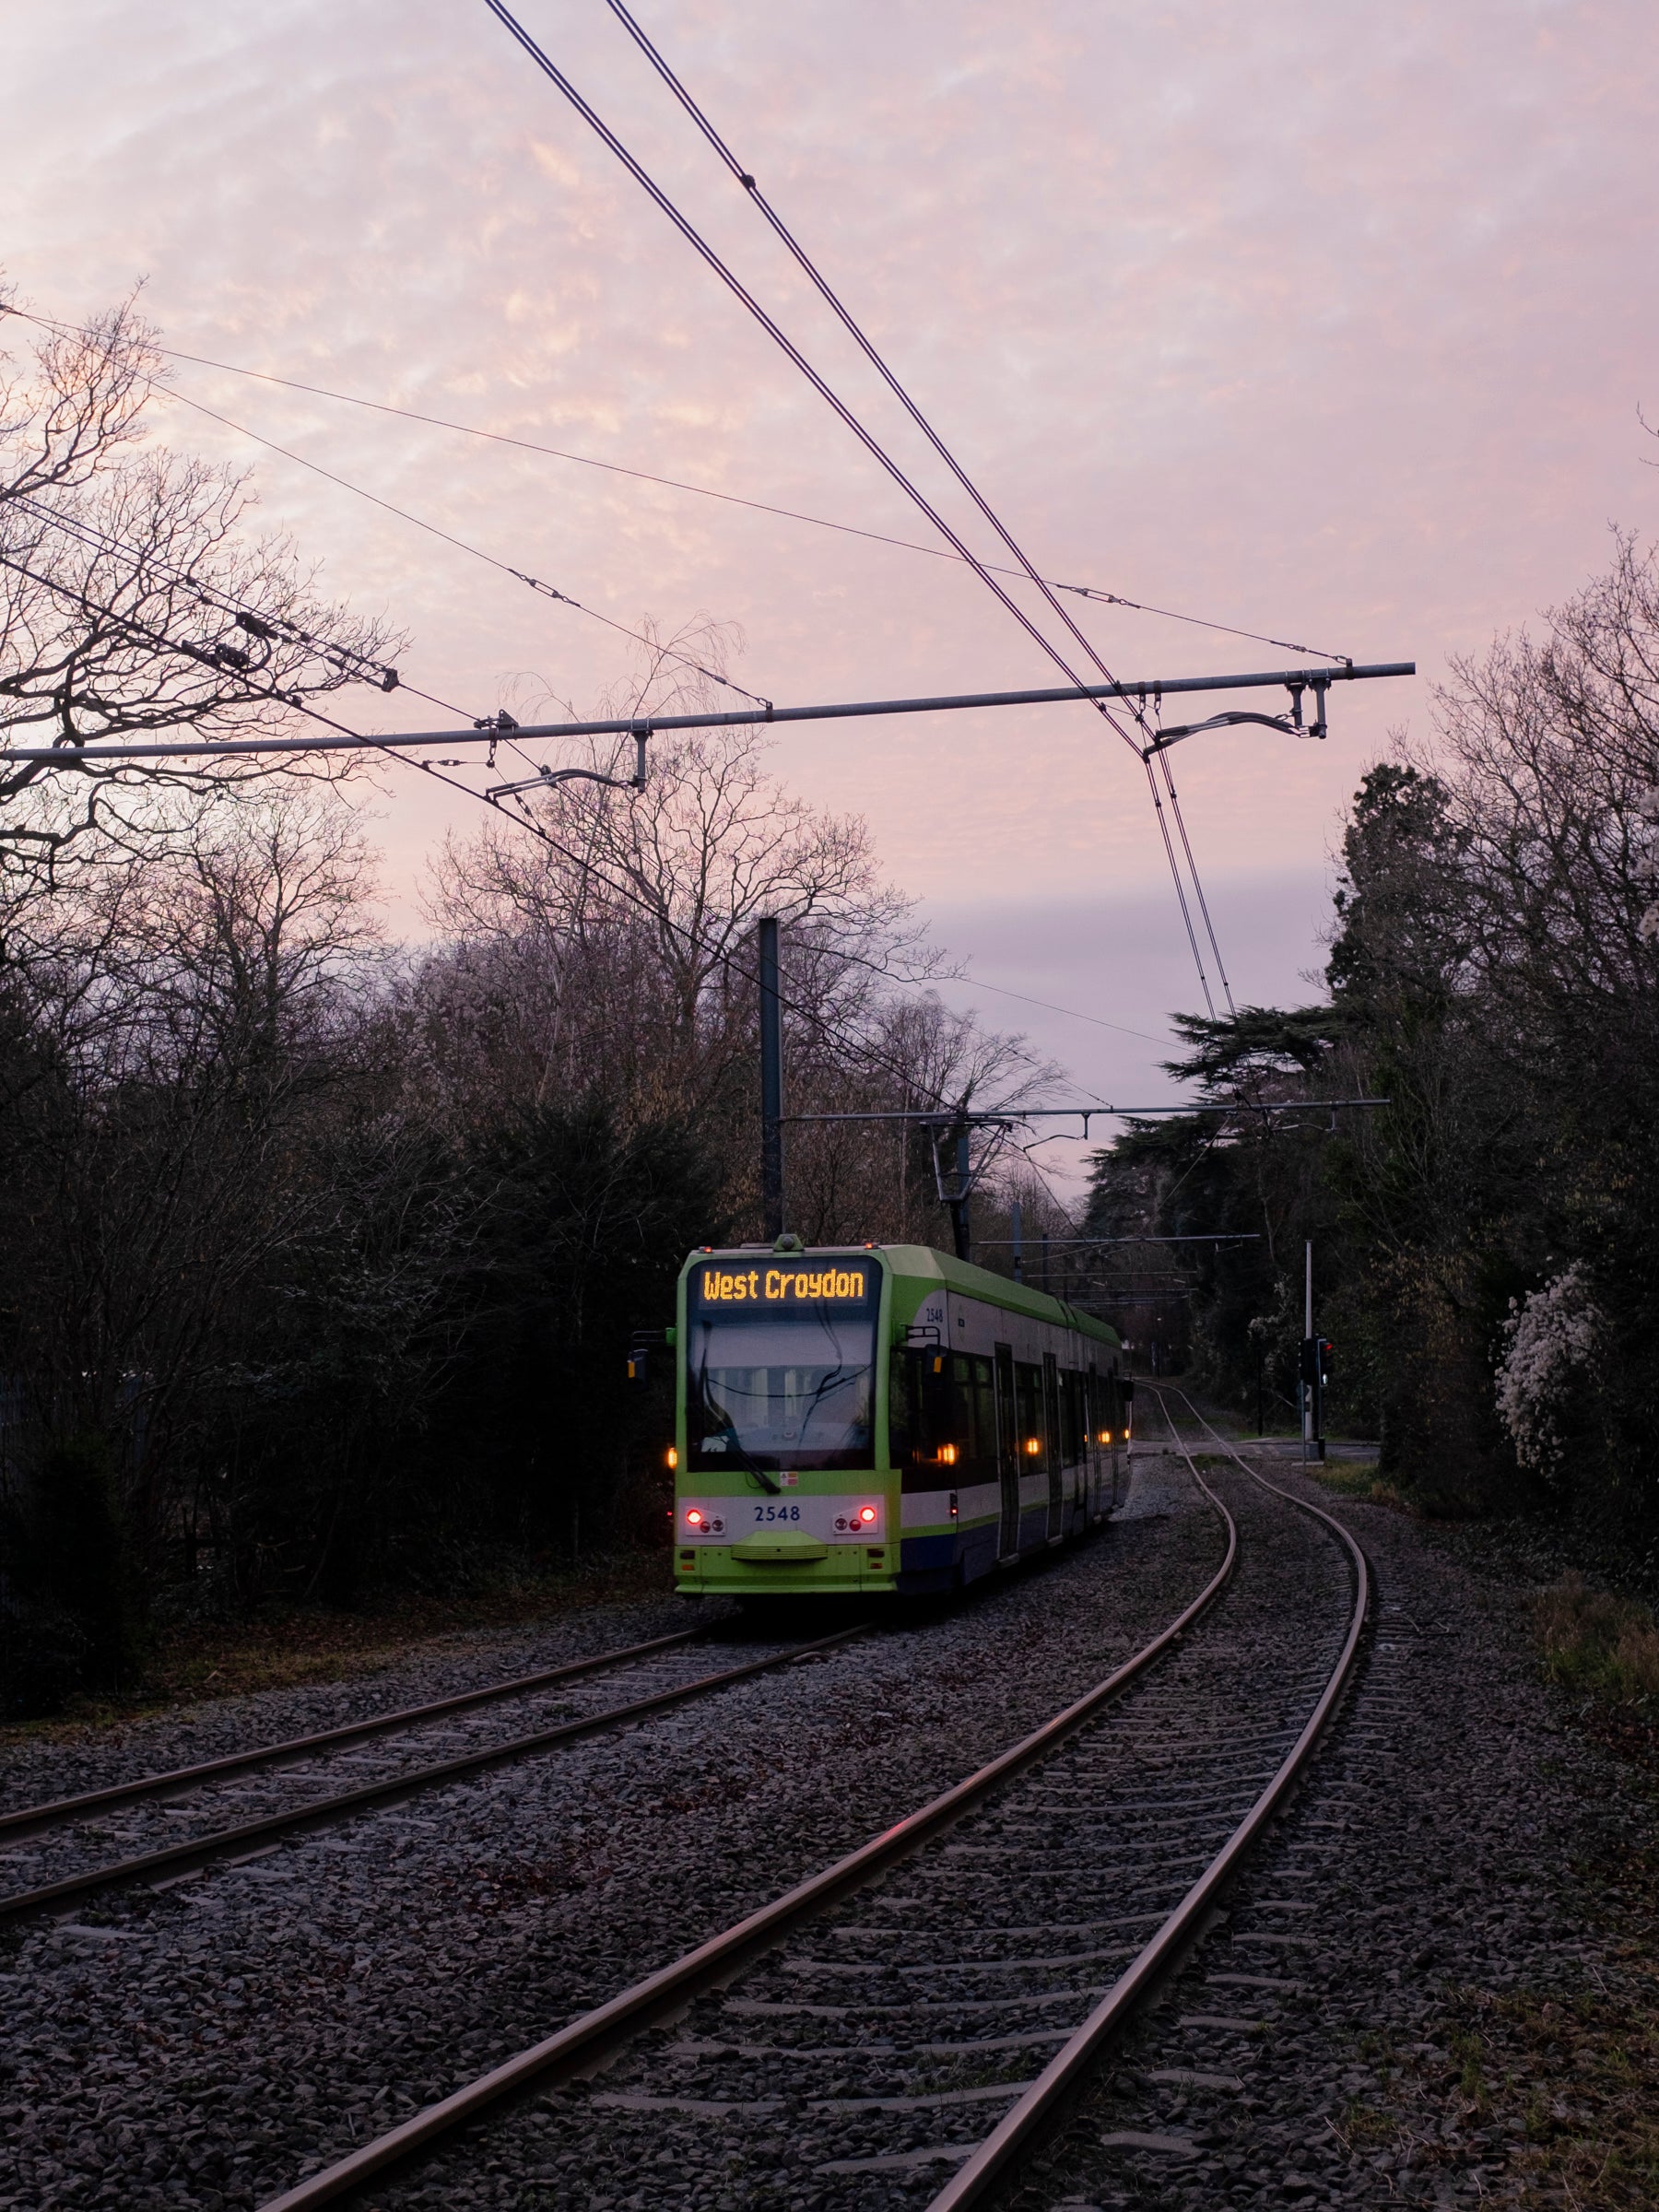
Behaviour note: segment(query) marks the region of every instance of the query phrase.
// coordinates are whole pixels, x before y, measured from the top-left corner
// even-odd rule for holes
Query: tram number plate
[[[802,1511],[799,1502],[756,1504],[753,1509],[754,1523],[758,1524],[801,1524]]]

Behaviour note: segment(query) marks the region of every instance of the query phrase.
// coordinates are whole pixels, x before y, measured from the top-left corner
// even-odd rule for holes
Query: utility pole
[[[1014,1200],[1010,1207],[1010,1218],[1012,1251],[1012,1273],[1014,1281],[1024,1283],[1024,1272],[1022,1232],[1023,1221],[1021,1202]]]
[[[782,1035],[779,990],[779,924],[775,916],[759,918],[757,928],[761,1070],[761,1166],[763,1235],[770,1243],[784,1233]]]

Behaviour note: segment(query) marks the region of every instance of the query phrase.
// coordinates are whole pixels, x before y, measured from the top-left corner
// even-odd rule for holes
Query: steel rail
[[[1111,1990],[1005,2117],[928,2205],[927,2212],[966,2212],[993,2197],[1023,2151],[1052,2131],[1099,2056],[1203,1932],[1205,1922],[1246,1854],[1300,1775],[1352,1675],[1369,1607],[1371,1578],[1363,1552],[1350,1534],[1331,1514],[1265,1480],[1198,1415],[1184,1393],[1175,1393],[1246,1473],[1262,1487],[1325,1524],[1347,1549],[1355,1578],[1354,1606],[1343,1650],[1312,1715],[1276,1773],[1205,1871]],[[1171,1433],[1197,1480],[1197,1469],[1177,1432],[1160,1392],[1153,1392]]]
[[[191,1789],[263,1767],[300,1760],[380,1734],[390,1733],[493,1701],[500,1701],[675,1647],[708,1632],[700,1626],[497,1684],[304,1736],[100,1788],[70,1797],[0,1813],[0,1837],[16,1840],[146,1797]]]
[[[869,1841],[694,1949],[449,2096],[265,2204],[259,2212],[302,2212],[330,2203],[534,2083],[547,2084],[583,2073],[650,2025],[682,2007],[697,1994],[719,1985],[792,1930],[974,1808],[987,1794],[1057,1747],[1169,1650],[1225,1588],[1237,1562],[1238,1531],[1230,1512],[1194,1468],[1194,1478],[1225,1524],[1228,1543],[1221,1565],[1204,1588],[1166,1628],[1102,1682],[997,1758]]]
[[[767,1657],[504,1743],[300,1806],[0,1899],[0,1922],[134,1881],[177,1876],[230,1853],[253,1855],[265,1845],[375,1809],[570,1741],[650,1716],[808,1655],[829,1650],[870,1632],[867,1622]]]

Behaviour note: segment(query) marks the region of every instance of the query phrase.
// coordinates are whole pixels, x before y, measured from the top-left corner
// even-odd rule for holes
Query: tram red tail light
[[[688,1526],[696,1529],[704,1526],[705,1516],[700,1509],[694,1507],[688,1510],[685,1518]]]
[[[877,1509],[872,1505],[865,1505],[859,1509],[857,1518],[861,1525],[867,1527],[874,1525],[877,1519]]]

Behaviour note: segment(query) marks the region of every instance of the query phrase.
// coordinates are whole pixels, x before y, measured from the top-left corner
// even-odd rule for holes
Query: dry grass
[[[1312,1463],[1307,1469],[1323,1486],[1337,1494],[1382,1505],[1419,1519],[1423,1514],[1423,1506],[1392,1483],[1380,1478],[1376,1460],[1347,1462],[1329,1461]]]
[[[401,1594],[351,1613],[305,1607],[271,1611],[247,1620],[180,1626],[159,1634],[148,1654],[143,1679],[128,1696],[75,1700],[61,1715],[0,1728],[0,1745],[29,1738],[70,1742],[183,1704],[310,1683],[340,1681],[372,1674],[426,1645],[471,1630],[516,1628],[601,1605],[667,1595],[670,1580],[664,1552],[641,1552],[600,1559],[578,1571],[501,1574],[459,1596]]]
[[[1586,1692],[1610,1704],[1629,1707],[1659,1698],[1659,1629],[1651,1609],[1639,1602],[1591,1588],[1578,1571],[1570,1571],[1535,1600],[1535,1625],[1547,1677],[1565,1688]]]
[[[1447,1996],[1432,2041],[1396,2059],[1384,2106],[1351,2107],[1338,2133],[1355,2148],[1391,2152],[1422,2175],[1455,2174],[1477,2159],[1484,2169],[1482,2196],[1522,2212],[1650,2212],[1659,2201],[1659,2026],[1655,2026],[1652,1952],[1618,1970],[1622,1989],[1585,1991],[1571,2001],[1527,1993],[1453,1992]]]

